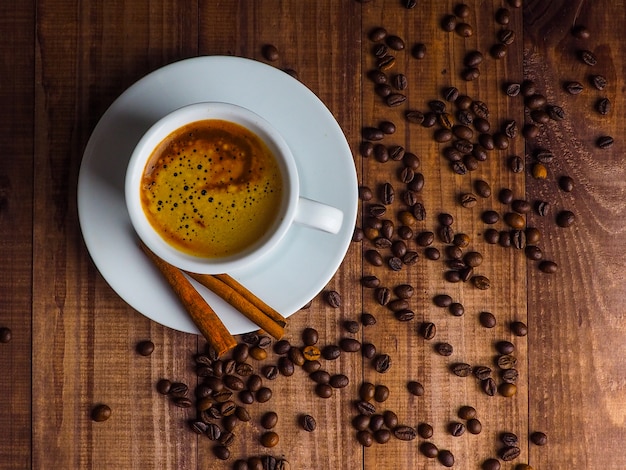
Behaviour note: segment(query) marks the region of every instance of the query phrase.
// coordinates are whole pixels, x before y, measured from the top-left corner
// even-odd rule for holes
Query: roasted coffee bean
[[[470,208],[474,207],[477,203],[477,199],[475,195],[471,193],[463,193],[460,197],[460,202],[462,206],[466,208]]]
[[[372,314],[368,313],[362,313],[361,316],[361,323],[365,326],[372,326],[376,324],[376,319]]]
[[[572,95],[577,95],[581,93],[584,89],[584,86],[579,82],[575,81],[571,81],[566,83],[565,83],[564,87],[567,92]]]
[[[409,308],[409,304],[407,300],[398,298],[389,302],[387,306],[390,310],[394,311],[398,311]]]
[[[227,374],[222,379],[225,386],[234,391],[239,391],[244,389],[245,385],[242,379],[234,375]]]
[[[523,128],[522,131],[522,135],[527,139],[534,139],[538,136],[540,131],[539,127],[535,124],[531,123],[527,123]]]
[[[100,404],[93,408],[91,414],[92,420],[96,422],[102,422],[107,420],[111,417],[112,413],[111,409],[108,405],[104,404]]]
[[[147,356],[151,355],[155,348],[155,344],[151,341],[147,340],[146,341],[142,341],[137,344],[136,350],[139,354],[143,356]],[[10,341],[11,334],[9,329],[8,336],[9,340],[6,340],[7,334],[6,328],[0,328],[0,342],[6,343],[6,342]]]
[[[557,121],[561,121],[561,120],[565,119],[565,112],[563,108],[557,105],[549,105],[546,107],[546,111],[550,119]]]
[[[558,184],[560,189],[565,192],[569,192],[573,191],[574,187],[574,179],[569,176],[561,176],[558,181]]]
[[[511,18],[510,11],[506,8],[501,8],[496,11],[495,15],[495,19],[497,23],[501,25],[505,25],[509,24]]]
[[[479,313],[479,320],[481,325],[486,328],[492,328],[496,326],[496,319],[494,315],[490,312],[484,311]]]
[[[424,323],[420,325],[420,332],[423,338],[427,340],[429,340],[433,339],[436,335],[436,326],[434,323],[430,322],[424,322]]]
[[[390,107],[396,107],[402,105],[406,100],[407,99],[405,95],[398,93],[393,93],[388,96],[385,99],[386,104]]]
[[[500,461],[494,458],[490,458],[486,460],[482,463],[481,469],[484,470],[501,470],[501,466]]]
[[[285,356],[281,356],[278,360],[277,368],[280,374],[286,377],[289,377],[293,375],[295,371],[295,366],[293,361],[289,357]]]
[[[420,60],[424,58],[426,54],[426,48],[425,44],[421,43],[417,43],[415,44],[414,44],[411,50],[411,55],[416,59]]]
[[[506,45],[512,45],[515,40],[515,36],[516,36],[514,31],[505,28],[498,31],[497,35],[497,39],[502,43]]]
[[[272,62],[276,61],[279,57],[279,53],[277,48],[275,45],[271,44],[267,44],[262,48],[262,52],[265,59]]]
[[[592,85],[597,89],[601,91],[607,86],[608,83],[607,78],[601,75],[592,75],[590,80]]]
[[[387,146],[386,146],[382,144],[375,144],[373,148],[373,153],[374,157],[378,162],[383,163],[387,162],[390,158]]]
[[[237,406],[235,410],[235,415],[239,420],[243,422],[247,422],[251,420],[251,416],[245,407],[241,406]]]
[[[411,441],[417,437],[417,433],[414,427],[404,425],[400,425],[393,429],[393,434],[397,439],[405,441]]]
[[[380,279],[374,275],[368,275],[361,278],[361,283],[364,287],[369,288],[375,288],[380,286]]]
[[[467,67],[461,71],[461,78],[466,81],[473,81],[477,79],[480,75],[480,69],[476,67]]]
[[[291,347],[291,345],[288,340],[283,339],[276,342],[273,347],[274,352],[279,355],[287,354]],[[307,334],[307,335],[312,334],[312,332],[308,333]]]
[[[416,381],[409,381],[407,384],[407,389],[412,395],[417,396],[423,396],[424,392],[424,388],[422,384],[420,382]]]
[[[472,155],[475,159],[475,160],[479,162],[483,162],[487,160],[488,157],[486,149],[485,149],[480,145],[474,145],[473,149],[472,150]]]
[[[566,228],[574,225],[576,219],[575,214],[571,211],[567,210],[563,210],[557,214],[556,222],[559,227]]]
[[[375,292],[375,296],[379,304],[384,306],[388,304],[391,299],[391,292],[388,288],[384,287],[379,287],[381,288],[377,288]]]
[[[490,244],[494,244],[498,243],[499,239],[499,232],[496,230],[492,228],[485,230],[484,237],[486,242]]]
[[[440,450],[438,454],[438,459],[441,464],[445,467],[453,467],[455,461],[454,456],[452,452],[448,450]]]
[[[373,29],[372,29],[369,34],[368,36],[370,40],[374,42],[384,40],[387,36],[387,30],[381,27],[377,27]]]
[[[390,135],[395,133],[396,131],[396,126],[393,122],[389,121],[383,121],[379,123],[378,128],[385,134]]]
[[[362,446],[367,447],[371,447],[374,441],[374,439],[372,433],[366,430],[362,430],[362,431],[357,432],[357,440]]]
[[[170,392],[171,386],[172,384],[170,380],[166,379],[162,379],[157,382],[156,387],[157,391],[161,394],[166,395]]]
[[[526,236],[524,230],[512,230],[510,234],[511,245],[515,248],[519,250],[525,249],[526,245]]]
[[[474,188],[479,196],[484,197],[482,198],[487,198],[491,196],[491,187],[486,181],[478,179],[479,180],[476,180],[474,184]]]
[[[582,50],[580,51],[579,52],[579,59],[584,63],[587,65],[591,66],[595,66],[597,63],[597,58],[594,53],[588,50]]]
[[[433,301],[436,306],[444,308],[450,307],[452,305],[453,301],[452,297],[446,294],[439,294],[434,297],[433,296]]]
[[[405,152],[405,148],[399,145],[393,145],[388,148],[388,150],[389,158],[395,161],[398,161],[403,159]]]
[[[392,49],[393,49],[397,51],[402,50],[405,48],[405,44],[403,39],[395,35],[387,35],[385,38],[385,43]]]
[[[192,406],[192,402],[190,398],[183,396],[177,396],[172,398],[172,403],[176,406],[180,408],[189,408]]]
[[[360,146],[359,150],[362,157],[365,158],[369,158],[373,156],[373,154],[374,146],[372,142],[368,141],[363,141]]]
[[[265,447],[270,448],[274,447],[278,444],[279,440],[279,437],[277,433],[272,431],[268,431],[261,436],[260,441],[261,445]]]
[[[360,414],[353,418],[352,423],[353,427],[358,431],[366,430],[369,426],[370,422],[370,418],[371,417]]]
[[[305,346],[302,350],[302,355],[304,359],[304,363],[300,364],[296,363],[296,365],[300,365],[303,367],[309,362],[317,361],[321,356],[321,351],[317,346],[313,345],[308,345],[310,346]],[[308,366],[311,367],[316,367],[314,366]]]
[[[271,389],[267,387],[261,387],[256,393],[255,395],[256,401],[260,403],[264,403],[270,400],[272,396],[273,393]]]
[[[596,140],[596,144],[599,148],[604,149],[606,149],[612,147],[614,143],[614,139],[610,136],[601,136]]]
[[[228,460],[230,457],[231,453],[229,449],[226,446],[222,445],[218,445],[213,448],[213,452],[216,457],[221,460]]]
[[[378,59],[376,63],[377,68],[381,70],[382,71],[386,71],[394,67],[396,62],[396,57],[390,54],[388,54]]]
[[[397,240],[391,244],[391,251],[395,257],[400,258],[401,258],[406,254],[408,250],[407,249],[406,243],[402,240]]]
[[[492,210],[486,210],[481,216],[481,218],[484,223],[489,224],[491,225],[496,223],[500,220],[500,216],[499,215],[496,211]]]
[[[454,238],[454,234],[453,229],[449,226],[441,226],[437,231],[439,239],[444,243],[448,244],[452,243]]]
[[[525,323],[524,323],[520,321],[515,321],[510,324],[510,328],[513,334],[520,337],[525,336],[528,334],[528,328]]]
[[[356,410],[362,415],[370,417],[374,415],[376,412],[376,406],[369,401],[365,400],[362,400],[355,403]]]
[[[447,101],[449,102],[453,102],[457,99],[459,95],[459,91],[456,87],[452,86],[445,88],[442,93],[443,98]]]
[[[579,39],[589,39],[590,35],[590,33],[586,26],[582,25],[578,24],[580,25],[576,25],[572,28],[571,32],[573,36]]]
[[[381,266],[383,263],[383,259],[381,253],[376,250],[371,249],[373,250],[368,250],[364,253],[364,257],[368,262],[374,266]]]
[[[330,345],[326,345],[321,351],[323,357],[328,360],[335,360],[339,358],[341,354],[341,348],[336,345],[332,344]]]
[[[334,308],[338,308],[341,306],[342,302],[341,296],[338,292],[334,290],[331,290],[326,293],[325,297],[328,304],[329,305]]]
[[[430,424],[426,423],[420,423],[417,427],[417,431],[418,435],[424,439],[429,439],[433,436],[434,432],[433,428]]]
[[[444,342],[440,342],[442,343],[437,343],[435,346],[435,351],[440,355],[445,357],[450,356],[452,355],[453,351],[453,347],[451,344]]]
[[[240,362],[236,364],[235,373],[242,377],[246,377],[250,376],[253,372],[254,370],[251,364],[250,364],[246,362]]]
[[[346,320],[342,325],[344,329],[348,332],[353,334],[357,333],[360,329],[359,323],[357,321],[351,320]]]
[[[227,400],[217,405],[217,406],[221,414],[221,416],[229,416],[234,414],[236,410],[237,406],[232,400]]]
[[[480,51],[474,50],[467,53],[464,58],[463,62],[465,66],[470,67],[476,67],[482,63],[484,58],[483,54]]]
[[[377,58],[381,58],[387,55],[389,51],[388,47],[384,44],[375,44],[372,49],[372,54]]]
[[[471,406],[467,405],[466,405],[459,408],[458,413],[459,418],[463,419],[464,420],[468,420],[476,417],[477,416],[477,412],[475,408]]]
[[[169,389],[168,394],[173,397],[183,397],[188,394],[189,388],[185,383],[179,382],[175,382],[170,385]],[[211,387],[215,390],[216,390],[216,387]],[[221,385],[221,381],[217,380]]]
[[[522,230],[525,226],[525,221],[524,217],[517,212],[510,212],[505,214],[503,218],[504,222],[512,228],[518,230]],[[522,210],[526,210],[525,206]]]
[[[415,174],[414,170],[404,167],[400,169],[399,174],[399,178],[402,183],[411,183],[414,178]],[[415,191],[410,191],[414,194],[415,194]],[[405,204],[406,202],[406,195],[405,197]],[[414,205],[414,203],[410,204],[408,205]]]
[[[546,445],[548,441],[548,437],[545,433],[538,431],[534,431],[536,432],[531,433],[530,438],[531,442],[536,445],[538,446],[542,446]]]
[[[509,369],[505,369],[500,372],[500,376],[503,382],[512,384],[516,383],[519,377],[519,373],[517,369],[513,368]]]
[[[485,366],[476,366],[472,371],[473,375],[478,379],[480,380],[484,380],[491,377],[492,371],[491,367]]]
[[[375,356],[372,362],[374,369],[379,373],[386,373],[390,369],[392,362],[391,357],[387,354],[380,354]]]
[[[517,360],[514,356],[510,355],[500,355],[497,359],[496,363],[500,369],[509,369],[514,368],[517,362]]]
[[[388,258],[387,265],[394,271],[399,271],[402,269],[403,263],[402,259],[399,258],[395,256]]]
[[[379,141],[383,139],[384,135],[384,133],[379,129],[375,127],[365,127],[362,131],[362,135],[364,139],[371,141]]]
[[[449,245],[451,246],[447,246],[445,250],[446,254],[449,259],[458,260],[462,259],[463,255],[463,252],[461,248],[455,245]]]
[[[481,380],[480,384],[481,388],[485,394],[489,396],[493,396],[495,395],[497,390],[497,386],[494,380],[490,377],[489,378],[482,380]]]
[[[510,97],[514,97],[520,94],[521,87],[519,83],[507,83],[505,86],[505,93]]]
[[[462,423],[458,422],[450,422],[448,426],[448,430],[451,435],[455,437],[458,437],[464,434],[466,430],[466,426]]]
[[[514,433],[510,432],[504,432],[499,435],[500,440],[505,446],[512,447],[518,447],[520,443],[518,436]]]
[[[547,101],[546,96],[536,93],[525,98],[524,102],[527,107],[532,110],[538,110],[542,108],[546,105]]]
[[[521,451],[519,447],[513,446],[506,446],[499,450],[499,455],[502,460],[506,462],[514,460],[519,457]]]
[[[416,124],[421,124],[424,120],[424,114],[421,112],[417,110],[409,110],[405,112],[405,118],[408,122]]]
[[[409,190],[416,194],[422,191],[425,182],[424,175],[416,171],[412,180],[408,185]],[[411,206],[415,206],[417,204],[417,200],[414,204],[411,204]],[[414,216],[417,217],[417,215]]]
[[[381,83],[381,84],[376,85],[374,89],[375,93],[382,98],[386,98],[391,95],[392,91],[393,91],[391,86],[385,83]]]
[[[454,29],[456,33],[465,38],[470,37],[473,35],[473,29],[471,25],[467,23],[458,23]]]
[[[330,375],[327,371],[323,370],[318,370],[309,374],[309,376],[313,381],[319,384],[328,384],[330,380]]]
[[[310,415],[306,414],[300,416],[299,421],[300,425],[302,429],[308,432],[313,432],[316,428],[316,421],[314,417]]]
[[[361,348],[361,343],[357,340],[353,338],[349,338],[345,337],[347,338],[341,338],[339,342],[340,347],[343,351],[350,352],[355,352],[360,350]]]
[[[428,112],[424,114],[424,120],[422,123],[422,127],[429,128],[434,126],[438,121],[438,116],[436,113],[432,112]]]
[[[535,208],[538,215],[542,216],[546,216],[549,213],[550,209],[550,205],[551,204],[546,201],[537,201],[535,204]]]
[[[375,388],[374,395],[374,399],[375,401],[380,403],[384,402],[389,398],[390,392],[389,388],[387,386],[383,385],[376,385]]]
[[[439,451],[436,445],[430,442],[422,442],[420,445],[420,451],[425,457],[430,458],[436,458],[439,452]]]
[[[450,366],[450,369],[453,374],[459,377],[465,377],[469,376],[472,372],[472,368],[469,364],[465,363],[455,363]]]
[[[385,84],[388,82],[388,78],[386,74],[378,69],[374,69],[374,70],[369,71],[367,75],[372,82],[378,85],[379,84]]]
[[[315,388],[315,393],[316,393],[318,397],[326,399],[331,397],[333,394],[333,388],[328,384],[317,384]]]
[[[329,384],[331,387],[339,389],[340,388],[345,388],[349,383],[349,379],[346,375],[342,374],[336,374],[332,376],[331,376],[329,380]]]
[[[395,198],[395,191],[393,187],[390,183],[384,183],[381,187],[379,193],[380,199],[383,204],[387,205],[392,204]]]
[[[443,30],[447,32],[451,32],[454,31],[457,25],[457,21],[455,16],[453,15],[445,15],[441,21],[441,26]]]
[[[502,43],[497,43],[493,45],[490,49],[490,53],[493,58],[499,60],[504,58],[507,54],[507,46],[506,44],[501,42]]]

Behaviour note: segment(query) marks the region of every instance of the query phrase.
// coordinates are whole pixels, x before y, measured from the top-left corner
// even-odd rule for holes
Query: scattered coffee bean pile
[[[195,357],[194,368],[198,380],[193,388],[181,381],[162,379],[155,386],[174,406],[189,410],[189,429],[213,442],[216,458],[230,460],[237,425],[255,420],[261,428],[257,443],[267,451],[280,445],[280,435],[275,431],[280,415],[271,410],[256,418],[249,412],[250,404],[270,402],[274,391],[270,385],[280,377],[292,377],[299,367],[308,375],[312,392],[321,399],[340,398],[354,403],[351,421],[356,441],[365,448],[395,439],[402,441],[420,440],[417,447],[424,457],[437,460],[443,467],[455,466],[455,455],[434,442],[434,426],[429,422],[404,423],[395,411],[384,406],[391,393],[404,393],[408,397],[422,397],[428,389],[427,377],[408,379],[405,390],[391,390],[385,385],[365,381],[358,385],[358,397],[340,395],[351,382],[349,373],[329,373],[327,365],[347,354],[359,354],[375,373],[384,374],[394,366],[394,357],[370,342],[361,342],[355,337],[365,328],[376,328],[376,316],[368,312],[344,323],[339,337],[334,343],[321,344],[319,332],[312,326],[302,330],[298,344],[285,339],[276,342],[260,332],[246,334],[228,357],[220,358],[210,348]],[[367,74],[376,98],[389,108],[402,110],[401,116],[412,129],[429,129],[443,161],[455,176],[473,175],[472,191],[462,192],[454,202],[471,212],[484,200],[495,198],[502,209],[487,209],[478,215],[486,244],[520,251],[544,273],[553,274],[559,269],[555,262],[544,258],[539,230],[526,224],[530,215],[545,217],[551,213],[551,202],[516,198],[511,188],[492,188],[489,182],[475,176],[484,162],[507,150],[516,139],[524,138],[530,154],[507,156],[508,169],[514,174],[527,174],[540,182],[554,176],[550,165],[558,158],[548,149],[534,144],[548,125],[556,125],[567,117],[564,108],[550,101],[532,80],[505,83],[501,92],[512,99],[523,99],[525,123],[521,124],[512,119],[495,119],[485,101],[461,93],[455,85],[445,84],[440,95],[427,102],[427,109],[408,108],[407,92],[412,85],[403,66],[426,57],[429,48],[423,41],[408,45],[403,38],[381,26],[367,32],[373,67]],[[491,289],[491,281],[481,270],[485,256],[474,248],[471,236],[459,230],[451,213],[429,214],[420,197],[426,183],[419,155],[398,144],[387,145],[383,141],[396,133],[397,125],[388,119],[363,127],[359,154],[377,164],[397,164],[397,180],[374,187],[363,182],[358,189],[363,206],[361,226],[356,226],[352,241],[362,243],[367,272],[361,279],[363,289],[371,290],[377,303],[389,310],[395,319],[415,331],[417,337],[433,344],[434,353],[448,358],[457,352],[453,344],[440,338],[436,323],[427,319],[415,326],[416,314],[409,303],[416,290],[411,284],[387,285],[385,270],[396,272],[409,269],[423,260],[444,263],[443,277],[447,283],[466,283],[478,291]],[[515,397],[519,371],[515,343],[504,338],[495,344],[492,364],[450,363],[449,374],[476,380],[478,389],[488,396]],[[517,35],[508,27],[514,15],[520,14],[521,0],[510,0],[495,13],[494,20],[499,27],[488,55],[473,49],[464,54],[458,79],[464,83],[478,79],[488,60],[503,60]],[[499,470],[503,463],[520,460],[522,442],[514,432],[503,430],[493,448],[494,455],[477,464],[486,470]],[[458,3],[451,12],[443,14],[440,25],[443,34],[455,34],[467,38],[475,33],[469,5]],[[483,424],[476,408],[468,404],[460,407],[446,427],[452,437],[482,433]],[[266,454],[236,459],[232,468],[272,470],[290,468],[286,458]],[[585,95],[587,83],[599,93],[608,85],[605,77],[597,73],[582,77],[569,77],[562,88],[570,95]],[[432,294],[433,305],[454,317],[465,316],[464,304],[447,293]],[[319,433],[316,418],[303,409],[294,421],[304,432]],[[566,228],[575,224],[575,213],[563,207],[554,214],[555,226]],[[611,112],[611,102],[607,96],[594,94],[591,105],[602,116]],[[495,327],[499,319],[486,309],[476,316],[480,325],[487,330]],[[341,293],[330,290],[320,296],[333,309],[343,309]],[[591,50],[581,47],[576,58],[593,69],[599,60]],[[508,327],[512,337],[525,337],[529,328],[521,321],[512,321]],[[275,64],[280,58],[278,48],[268,43],[262,49],[263,58]],[[576,189],[574,180],[568,175],[559,175],[557,185],[566,194]],[[92,411],[94,421],[108,420],[112,410],[101,404]],[[571,30],[576,41],[588,41],[591,33],[579,24]],[[536,430],[528,438],[535,446],[547,445],[547,434]],[[144,340],[135,348],[140,355],[149,356],[156,345]],[[602,149],[612,146],[613,137],[600,135],[594,145]],[[418,4],[415,0],[402,0],[401,5],[409,11]],[[433,227],[416,230],[418,222],[424,224],[434,219]],[[528,464],[518,463],[516,469],[532,469]],[[285,72],[298,76],[291,68]]]

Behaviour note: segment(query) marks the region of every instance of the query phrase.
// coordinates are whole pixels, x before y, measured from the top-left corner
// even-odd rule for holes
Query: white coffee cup
[[[230,272],[251,264],[271,251],[283,238],[293,223],[304,225],[312,229],[335,234],[341,229],[343,218],[342,210],[307,198],[300,194],[299,178],[293,154],[281,135],[269,122],[250,110],[233,104],[217,102],[204,102],[186,106],[170,113],[153,125],[144,135],[135,147],[128,164],[125,182],[126,203],[132,224],[142,242],[159,257],[171,264],[186,271],[204,274],[216,274]],[[223,256],[206,256],[188,253],[177,248],[170,243],[154,228],[146,214],[141,199],[141,185],[146,165],[157,146],[174,131],[194,122],[213,119],[228,121],[241,125],[260,138],[273,154],[280,169],[282,184],[281,200],[272,225],[250,245],[234,254]],[[207,224],[203,230],[211,230],[211,224]]]

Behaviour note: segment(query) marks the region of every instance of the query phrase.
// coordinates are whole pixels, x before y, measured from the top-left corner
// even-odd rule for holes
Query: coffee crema
[[[276,220],[282,205],[283,187],[280,167],[274,155],[261,138],[247,128],[233,122],[217,119],[209,119],[190,123],[174,131],[155,148],[146,165],[142,176],[141,197],[142,207],[151,225],[168,243],[183,252],[200,257],[215,258],[232,256],[244,251],[267,233]]]

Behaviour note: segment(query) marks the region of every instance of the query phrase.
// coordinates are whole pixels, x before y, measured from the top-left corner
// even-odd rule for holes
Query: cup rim
[[[269,122],[250,109],[230,103],[215,101],[207,101],[188,105],[178,108],[161,118],[146,131],[133,150],[127,167],[125,181],[125,201],[132,225],[141,241],[158,256],[170,264],[186,271],[202,274],[217,274],[229,272],[248,266],[267,254],[282,240],[294,220],[299,192],[299,180],[293,154],[282,136]],[[207,119],[219,119],[234,122],[247,128],[261,138],[273,153],[279,165],[283,181],[283,189],[281,209],[270,228],[254,243],[243,250],[229,256],[216,258],[191,255],[175,248],[163,239],[148,221],[140,200],[140,181],[147,162],[155,147],[172,132],[186,124]]]

